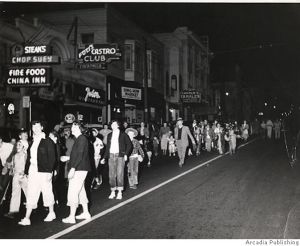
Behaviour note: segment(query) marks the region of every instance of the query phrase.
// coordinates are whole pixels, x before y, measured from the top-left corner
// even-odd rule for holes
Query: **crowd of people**
[[[43,221],[48,222],[56,220],[55,205],[61,201],[61,179],[66,183],[67,191],[66,203],[70,208],[69,215],[61,222],[73,224],[78,220],[91,218],[88,205],[89,201],[86,189],[87,180],[90,176],[89,189],[99,189],[103,181],[103,165],[108,164],[108,175],[110,190],[109,199],[122,200],[126,177],[130,189],[137,189],[139,181],[139,164],[144,163],[149,169],[159,155],[172,158],[177,154],[179,161],[177,166],[182,167],[185,163],[186,155],[200,155],[204,152],[214,152],[222,155],[228,151],[231,155],[236,153],[237,142],[247,141],[250,135],[260,135],[264,138],[271,139],[274,134],[274,139],[280,139],[281,121],[277,120],[273,122],[269,120],[260,122],[256,120],[250,123],[243,121],[242,125],[236,122],[228,123],[222,123],[217,120],[210,122],[206,120],[198,121],[194,120],[191,125],[184,125],[183,118],[178,118],[175,124],[170,124],[166,122],[161,126],[142,122],[138,127],[129,126],[127,122],[121,123],[115,120],[109,124],[104,124],[103,129],[87,128],[80,122],[75,121],[71,124],[62,123],[56,126],[46,136],[42,121],[32,121],[32,138],[29,138],[27,130],[21,129],[17,140],[12,138],[10,143],[4,142],[0,135],[0,159],[1,163],[0,190],[4,198],[10,197],[9,211],[4,215],[9,218],[13,218],[20,211],[22,190],[24,194],[26,207],[25,217],[18,223],[24,226],[32,224],[30,218],[33,210],[37,208],[39,199],[42,193],[44,207],[48,207],[48,214]],[[82,205],[82,214],[76,215],[78,206]],[[11,179],[11,195],[7,194],[10,181]]]

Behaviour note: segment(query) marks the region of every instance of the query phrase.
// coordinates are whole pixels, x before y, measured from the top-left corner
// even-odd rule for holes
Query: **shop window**
[[[171,96],[174,96],[175,95],[175,91],[177,91],[177,76],[176,75],[172,75],[171,78]]]
[[[82,44],[93,44],[94,42],[94,33],[84,33],[82,34],[81,35],[81,40]]]

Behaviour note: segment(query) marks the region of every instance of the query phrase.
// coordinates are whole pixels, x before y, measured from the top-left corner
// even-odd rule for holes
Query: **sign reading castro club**
[[[107,68],[106,64],[109,63],[114,60],[119,60],[121,56],[121,54],[116,44],[91,44],[82,49],[78,49],[78,64],[77,64],[80,69],[107,69]]]

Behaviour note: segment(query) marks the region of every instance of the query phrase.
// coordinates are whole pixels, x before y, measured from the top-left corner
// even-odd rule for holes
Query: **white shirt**
[[[94,143],[93,142],[94,150],[94,158],[99,158],[100,156],[100,151],[104,146],[102,140],[97,137],[96,138],[96,139]]]
[[[119,152],[119,139],[120,131],[119,129],[112,132],[111,144],[110,149],[110,153],[114,154],[118,154]]]
[[[26,153],[22,152],[19,152],[15,154],[13,158],[14,164],[14,172],[17,173],[24,173],[26,161]]]
[[[14,146],[12,144],[4,142],[2,142],[2,145],[0,147],[0,157],[2,164],[2,166],[4,166],[6,162],[7,158],[8,158],[12,151]]]
[[[42,138],[45,138],[45,134],[43,133],[39,135],[34,135],[33,140],[33,142],[30,149],[30,170],[38,171],[37,164],[37,155],[38,147]]]

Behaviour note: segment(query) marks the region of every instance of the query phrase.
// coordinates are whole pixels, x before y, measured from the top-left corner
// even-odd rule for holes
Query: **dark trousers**
[[[117,190],[115,189],[122,190],[124,189],[124,174],[125,162],[124,157],[119,157],[119,155],[117,154],[110,154],[109,161],[108,159],[109,169],[109,181],[111,189],[112,190]]]

